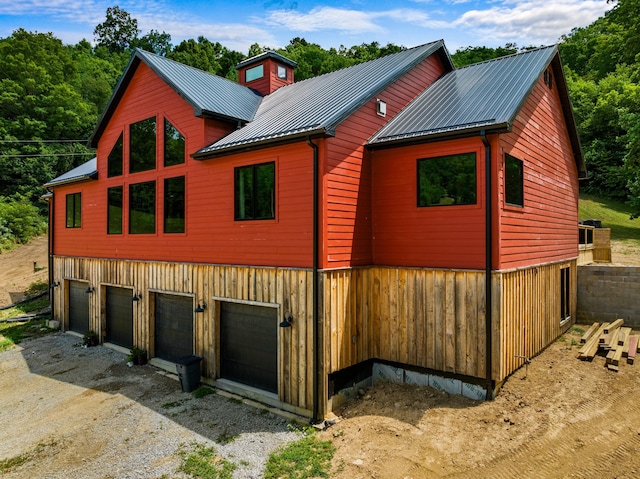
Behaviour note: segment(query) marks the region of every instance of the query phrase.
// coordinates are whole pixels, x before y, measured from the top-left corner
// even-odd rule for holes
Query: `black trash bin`
[[[183,392],[191,392],[196,388],[200,380],[200,363],[203,358],[195,355],[191,355],[178,358],[176,361],[176,369],[180,380],[181,386]]]

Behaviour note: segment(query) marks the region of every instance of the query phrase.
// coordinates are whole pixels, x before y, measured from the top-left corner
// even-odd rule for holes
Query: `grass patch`
[[[579,202],[579,220],[597,219],[602,221],[602,228],[611,228],[611,238],[614,240],[629,240],[640,245],[640,219],[631,220],[630,217],[634,211],[626,204],[620,201],[595,196],[591,195],[581,194]]]
[[[9,319],[40,311],[50,306],[48,295],[42,297],[30,300],[8,309],[0,311],[0,320]]]
[[[215,393],[215,392],[212,388],[202,385],[195,389],[192,393],[193,397],[197,399],[202,398]]]
[[[19,455],[5,459],[0,461],[0,476],[9,473],[27,463],[40,459],[46,451],[46,449],[57,445],[57,441],[51,441],[48,443],[39,443],[31,450]]]
[[[230,434],[226,428],[225,429],[222,433],[218,435],[215,441],[219,444],[228,444],[232,442],[239,437],[237,436],[239,435],[234,435]]]
[[[217,455],[215,449],[198,443],[194,443],[192,452],[188,452],[184,450],[181,451],[182,461],[179,471],[198,479],[232,479],[232,474],[236,467],[234,463],[223,458]]]
[[[297,441],[289,444],[275,452],[269,457],[265,471],[264,479],[298,479],[328,477],[332,459],[335,452],[335,448],[330,441],[320,441],[315,435],[308,435]]]
[[[22,340],[31,338],[40,337],[56,331],[45,326],[45,320],[34,320],[30,321],[5,323],[0,323],[0,352],[8,350],[21,342]]]

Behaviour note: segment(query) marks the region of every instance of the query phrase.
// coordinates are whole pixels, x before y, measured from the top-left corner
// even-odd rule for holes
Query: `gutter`
[[[313,277],[312,284],[313,308],[312,314],[313,320],[313,345],[314,349],[313,360],[313,407],[312,424],[318,424],[319,420],[320,389],[319,384],[320,345],[319,330],[319,300],[318,293],[319,285],[318,272],[319,242],[319,230],[318,226],[319,214],[318,182],[319,176],[318,153],[318,145],[312,142],[311,137],[307,136],[306,140],[308,144],[313,150],[313,244],[312,248],[313,252],[313,260],[312,273]]]
[[[486,136],[486,131],[481,129],[480,134],[485,150],[485,201],[486,205],[485,222],[485,346],[486,353],[485,364],[485,372],[487,388],[487,400],[492,399],[493,393],[492,368],[492,278],[492,262],[493,258],[492,251],[493,238],[492,231],[492,183],[491,160],[491,146]]]

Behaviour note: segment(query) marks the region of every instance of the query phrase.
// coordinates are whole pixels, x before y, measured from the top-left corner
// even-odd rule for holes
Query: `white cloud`
[[[574,28],[588,25],[604,14],[612,6],[601,0],[529,0],[522,2],[506,2],[485,10],[469,10],[453,23],[459,28],[477,31],[484,40],[517,41],[521,46],[556,43],[563,34],[567,34]]]

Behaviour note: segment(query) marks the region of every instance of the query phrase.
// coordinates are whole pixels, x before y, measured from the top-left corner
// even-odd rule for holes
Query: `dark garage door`
[[[131,289],[115,287],[106,287],[106,341],[130,349],[133,347],[133,307],[132,296],[133,294]]]
[[[90,294],[86,293],[87,287],[87,283],[76,281],[69,281],[69,330],[83,334],[89,331],[89,298]]]
[[[277,309],[273,308],[235,303],[222,302],[221,306],[220,339],[220,357],[221,377],[264,390],[277,393]]]
[[[180,357],[193,355],[193,298],[183,296],[163,294],[156,294],[155,298],[155,356],[168,361],[174,362]]]

